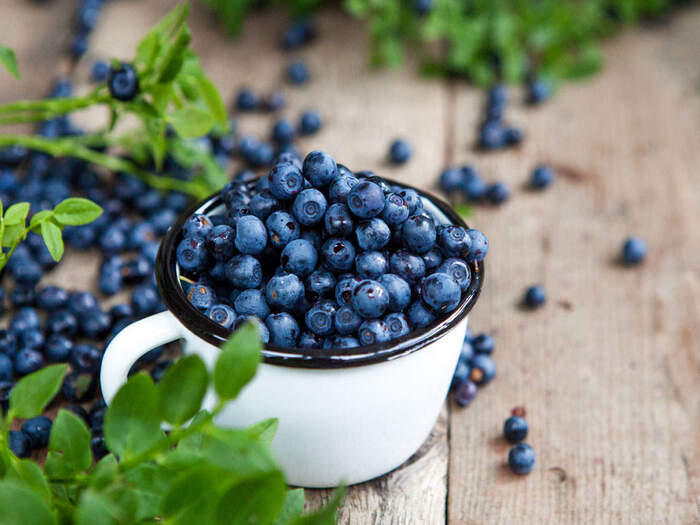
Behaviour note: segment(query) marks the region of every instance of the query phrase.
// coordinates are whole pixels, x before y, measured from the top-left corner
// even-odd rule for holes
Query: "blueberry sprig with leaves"
[[[32,101],[18,101],[0,106],[0,125],[52,120],[78,110],[99,106],[108,109],[109,118],[103,127],[84,135],[52,138],[35,135],[0,135],[0,147],[18,145],[59,157],[76,157],[116,172],[120,171],[132,174],[157,189],[182,191],[200,198],[221,188],[227,180],[224,173],[208,154],[189,142],[212,131],[223,133],[229,128],[226,111],[217,89],[203,71],[198,58],[190,47],[190,32],[186,24],[189,7],[186,3],[176,7],[148,32],[138,45],[132,62],[112,61],[108,80],[85,95]],[[163,173],[165,159],[169,155],[195,171],[196,177],[186,180]],[[15,76],[19,75],[14,53],[4,46],[0,51],[0,62]],[[119,124],[127,118],[134,119],[140,124],[134,130],[119,132]]]
[[[145,372],[134,375],[117,393],[106,411],[104,422],[104,437],[109,453],[95,464],[90,447],[90,433],[82,418],[67,410],[60,410],[51,428],[48,454],[43,469],[31,459],[18,459],[9,449],[9,431],[14,420],[35,417],[41,413],[58,392],[67,369],[66,365],[53,365],[25,377],[12,389],[0,436],[0,522],[42,524],[73,523],[81,525],[99,523],[119,524],[160,523],[189,525],[193,523],[226,524],[330,525],[335,522],[335,513],[343,494],[339,491],[329,505],[312,514],[303,514],[304,494],[302,489],[288,490],[282,473],[268,449],[278,421],[267,420],[244,429],[218,428],[214,419],[227,402],[234,399],[255,374],[260,358],[260,342],[257,328],[250,323],[241,327],[223,347],[211,375],[198,355],[190,355],[175,363],[157,386]],[[211,412],[201,409],[206,392],[211,385],[219,399]]]
[[[65,226],[78,226],[90,223],[99,217],[102,212],[102,208],[88,199],[75,197],[66,199],[58,204],[53,210],[43,210],[33,215],[27,224],[31,205],[27,202],[15,203],[3,211],[3,205],[0,201],[0,243],[3,249],[0,253],[0,270],[5,266],[18,244],[26,238],[30,231],[41,235],[46,246],[54,261],[58,262],[62,257],[64,250],[62,231]]]

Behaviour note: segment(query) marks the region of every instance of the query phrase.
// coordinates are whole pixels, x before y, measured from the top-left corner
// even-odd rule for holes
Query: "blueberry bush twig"
[[[29,418],[40,414],[58,392],[67,369],[65,364],[49,366],[20,380],[12,390],[0,434],[0,522],[41,524],[74,523],[80,525],[94,523],[125,524],[147,523],[188,524],[194,523],[229,524],[329,525],[335,522],[335,514],[342,497],[342,490],[338,491],[329,505],[312,514],[303,514],[304,494],[302,489],[288,490],[283,475],[269,451],[269,444],[276,430],[277,420],[269,419],[244,429],[219,428],[214,421],[226,402],[234,399],[255,374],[260,358],[260,342],[257,326],[249,322],[240,328],[223,347],[211,375],[198,355],[184,357],[170,368],[157,386],[146,373],[139,373],[131,377],[115,396],[105,414],[104,435],[109,453],[94,464],[90,444],[90,432],[82,419],[67,410],[60,410],[51,430],[48,455],[43,469],[30,459],[18,459],[9,449],[9,429],[15,418]],[[210,412],[201,409],[204,396],[211,385],[218,396],[218,402]],[[164,423],[169,425],[170,431],[162,431]]]
[[[35,135],[0,135],[0,146],[19,145],[55,156],[72,156],[112,170],[129,172],[157,189],[182,191],[201,198],[221,188],[227,180],[226,175],[207,154],[189,144],[190,140],[214,131],[224,133],[228,128],[227,114],[220,95],[201,67],[198,58],[190,48],[190,33],[186,23],[189,7],[186,3],[177,6],[146,34],[137,47],[135,57],[127,66],[136,73],[135,89],[129,94],[116,94],[106,81],[85,95],[32,101],[17,101],[0,106],[0,125],[52,120],[78,110],[99,106],[107,109],[110,115],[109,122],[102,128],[83,136],[54,138]],[[186,180],[162,174],[165,158],[173,152],[187,150],[188,167],[199,173],[194,178]],[[16,60],[8,48],[0,47],[0,61],[12,73],[18,75]],[[140,126],[132,131],[117,133],[117,125],[127,117],[136,118]],[[112,71],[118,71],[124,64],[113,60]]]

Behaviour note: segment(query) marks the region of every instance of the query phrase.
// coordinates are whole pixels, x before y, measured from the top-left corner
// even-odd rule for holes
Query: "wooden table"
[[[277,37],[286,20],[275,11],[255,13],[238,41],[227,38],[202,6],[195,6],[191,19],[195,45],[209,74],[228,99],[241,84],[265,91],[281,84],[283,67],[295,55],[308,61],[314,78],[306,88],[284,88],[289,104],[282,114],[296,119],[301,108],[317,107],[326,122],[322,133],[301,143],[302,149],[324,149],[354,169],[369,169],[430,189],[443,165],[472,163],[490,180],[504,180],[513,190],[512,199],[500,208],[478,208],[471,222],[490,236],[488,283],[471,319],[472,330],[490,332],[496,337],[498,376],[467,410],[447,402],[428,442],[407,464],[381,479],[349,488],[340,523],[700,523],[700,146],[700,8],[683,9],[664,27],[630,30],[605,46],[605,72],[588,81],[566,85],[553,101],[538,109],[526,109],[515,89],[505,118],[524,129],[527,137],[521,149],[483,156],[472,151],[483,93],[463,83],[420,78],[413,63],[400,70],[371,71],[366,68],[366,42],[362,25],[331,8],[318,17],[321,36],[315,45],[289,56],[277,51]],[[23,0],[4,0],[0,5],[0,36],[17,50],[24,80],[18,83],[1,73],[0,100],[43,94],[51,73],[65,66],[58,58],[65,41],[74,2],[55,0],[43,9]],[[169,0],[110,2],[102,17],[89,53],[76,75],[83,80],[93,57],[129,57],[137,38],[167,10]],[[517,404],[526,407],[531,430],[528,440],[537,452],[537,468],[527,477],[512,476],[505,464],[508,446],[501,437],[502,422]],[[83,287],[94,282],[95,257],[70,254],[68,259],[83,266],[64,264],[46,280]],[[647,262],[638,269],[622,269],[615,260],[625,236],[642,235],[651,247]],[[545,161],[559,166],[559,178],[549,191],[536,195],[523,188],[532,166]],[[404,168],[389,167],[384,160],[390,139],[401,136],[411,140],[416,154]],[[526,286],[541,282],[550,296],[545,308],[527,313],[516,307]],[[239,119],[242,132],[268,133],[270,117],[254,116]],[[326,491],[307,491],[310,506],[328,498]]]

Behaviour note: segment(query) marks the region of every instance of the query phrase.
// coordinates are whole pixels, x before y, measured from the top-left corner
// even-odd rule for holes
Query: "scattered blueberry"
[[[299,85],[307,82],[310,76],[310,73],[307,66],[304,62],[300,61],[294,61],[287,67],[286,74],[287,78],[290,83]]]
[[[505,439],[509,442],[514,444],[522,441],[526,438],[528,431],[528,424],[524,418],[516,416],[511,416],[505,421],[503,430]]]
[[[524,300],[525,305],[530,308],[537,308],[544,304],[546,300],[546,293],[543,287],[535,285],[528,288],[525,293]]]
[[[403,164],[407,162],[410,158],[412,153],[412,149],[411,144],[404,140],[398,139],[391,143],[389,151],[389,157],[391,162],[395,164]]]
[[[137,73],[131,65],[123,62],[119,67],[110,67],[107,83],[111,96],[120,101],[130,101],[138,94],[139,88],[139,79]]]
[[[20,458],[28,458],[31,454],[31,445],[29,437],[24,432],[15,430],[10,430],[9,435],[9,446],[14,455]]]
[[[543,189],[550,185],[553,181],[555,177],[555,173],[553,169],[546,165],[538,165],[532,172],[530,180],[530,186],[534,189]]]
[[[508,456],[508,463],[512,471],[516,474],[522,475],[527,474],[534,468],[535,460],[535,452],[528,444],[520,443],[510,449]]]
[[[29,444],[32,449],[37,449],[45,447],[48,445],[49,438],[52,422],[47,416],[38,416],[26,420],[22,425],[21,430],[29,439]]]
[[[622,259],[625,264],[631,266],[636,265],[642,262],[646,256],[647,252],[647,246],[644,240],[638,237],[630,237],[624,243],[622,251]]]

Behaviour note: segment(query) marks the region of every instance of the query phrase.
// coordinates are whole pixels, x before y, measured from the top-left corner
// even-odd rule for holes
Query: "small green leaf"
[[[469,204],[465,203],[460,203],[455,206],[454,209],[457,213],[459,215],[464,218],[469,218],[471,217],[473,212],[472,208]]]
[[[158,384],[160,412],[164,420],[174,424],[179,425],[190,419],[199,411],[209,383],[209,377],[205,364],[198,355],[191,355],[183,358],[170,367],[162,381]]]
[[[5,211],[4,220],[5,224],[9,226],[19,224],[24,224],[26,220],[29,211],[30,205],[28,202],[21,202],[12,205]]]
[[[214,120],[211,114],[201,109],[194,106],[187,106],[173,112],[168,116],[168,120],[180,137],[185,138],[197,138],[202,136],[209,132],[214,124]]]
[[[280,421],[276,418],[270,418],[250,426],[246,429],[253,437],[262,443],[270,445],[276,433]]]
[[[47,503],[29,488],[16,484],[10,481],[0,482],[0,522],[4,525],[52,525],[56,524],[56,520]]]
[[[0,45],[0,61],[5,67],[16,79],[20,79],[20,75],[15,53],[11,48],[4,46]]]
[[[60,388],[68,365],[62,364],[49,366],[22,378],[12,389],[10,393],[9,406],[14,415],[20,418],[30,418],[40,415],[44,409],[53,399]]]
[[[75,514],[74,525],[111,525],[124,524],[122,513],[118,505],[105,495],[97,492],[91,489],[87,489],[81,496]]]
[[[227,342],[222,345],[220,354],[215,365],[214,376],[214,384],[217,395],[223,400],[227,400],[235,398],[243,387],[254,377],[260,358],[261,343],[258,328],[253,322],[247,322],[238,329]]]
[[[185,56],[185,52],[190,42],[191,38],[189,30],[186,26],[181,26],[173,42],[168,48],[158,68],[159,70],[156,82],[161,83],[167,83],[172,81],[179,73],[183,65]]]
[[[2,238],[2,247],[12,247],[19,243],[23,236],[25,232],[25,226],[22,222],[18,224],[10,225],[6,226],[4,230],[4,234]]]
[[[68,410],[60,410],[52,426],[49,444],[49,451],[45,465],[46,472],[51,478],[67,479],[88,469],[92,462],[92,454],[90,446],[91,434],[83,420]]]
[[[102,489],[112,483],[117,474],[118,468],[117,460],[113,454],[108,454],[99,461],[97,463],[90,474],[90,486],[98,490]]]
[[[166,492],[174,474],[172,470],[163,467],[162,465],[151,462],[145,462],[125,473],[124,474],[124,480],[128,483],[132,490],[132,494],[137,496],[137,504],[135,510],[135,520],[140,523],[142,520],[151,519],[157,516],[160,512],[163,496]]]
[[[223,132],[228,128],[228,118],[225,106],[218,91],[212,82],[208,78],[203,75],[197,77],[197,80],[202,97],[204,101],[215,120],[216,125],[220,127]]]
[[[49,221],[41,222],[40,232],[46,246],[54,261],[59,262],[64,252],[64,246],[61,229],[54,223]]]
[[[138,373],[130,378],[125,385],[120,388],[106,412],[104,422],[104,436],[108,449],[123,460],[146,450],[164,437],[160,425],[161,421],[158,415],[158,401],[156,387],[148,374]]]
[[[222,483],[229,477],[225,471],[208,464],[199,464],[180,472],[173,480],[163,498],[161,510],[166,522],[178,525],[187,525],[193,523],[212,523],[212,517],[214,506],[218,498]]]
[[[51,502],[51,492],[47,481],[41,469],[36,462],[30,459],[22,459],[13,463],[7,474],[7,479],[16,481],[32,491],[41,498],[47,502]]]
[[[273,524],[274,525],[288,525],[301,516],[304,509],[305,497],[303,489],[299,488],[299,489],[288,490],[281,508]]]
[[[76,197],[71,197],[58,204],[53,211],[55,219],[61,224],[76,226],[83,225],[91,222],[98,218],[102,213],[102,207],[87,199]]]
[[[38,227],[41,222],[49,218],[53,215],[53,210],[42,210],[33,215],[30,221],[29,228],[33,231],[35,231],[35,228]]]
[[[282,472],[275,471],[256,479],[245,480],[233,486],[223,493],[216,508],[215,515],[216,523],[223,525],[247,525],[253,523],[271,523],[279,512],[285,499],[286,485]]]

